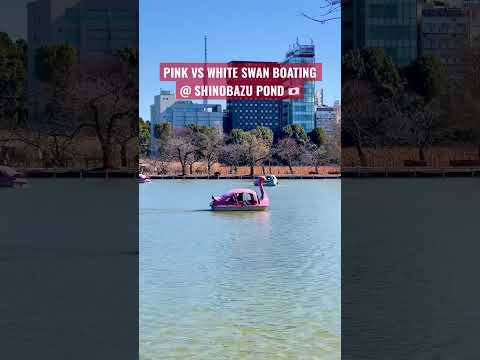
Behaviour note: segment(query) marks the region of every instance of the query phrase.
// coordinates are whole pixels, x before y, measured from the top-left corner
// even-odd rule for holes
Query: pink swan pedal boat
[[[24,176],[24,174],[10,167],[4,166],[0,166],[0,187],[22,187],[26,185],[28,183]]]
[[[243,188],[232,189],[226,194],[219,196],[212,196],[212,201],[209,205],[213,211],[263,211],[268,209],[269,205],[269,198],[263,188],[263,180],[259,180],[260,194],[259,196],[254,190]]]
[[[143,174],[139,174],[138,179],[138,183],[150,183],[151,181],[151,179],[147,176]]]

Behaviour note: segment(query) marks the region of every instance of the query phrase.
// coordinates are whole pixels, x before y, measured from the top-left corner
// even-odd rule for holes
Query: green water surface
[[[298,180],[283,181],[277,188],[266,188],[272,203],[268,212],[237,213],[217,213],[209,211],[210,197],[237,187],[253,187],[252,181],[197,181],[160,180],[140,185],[140,340],[140,359],[340,359],[340,180]]]

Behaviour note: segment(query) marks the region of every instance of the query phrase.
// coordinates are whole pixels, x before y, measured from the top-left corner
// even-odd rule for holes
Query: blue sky
[[[174,83],[159,81],[159,63],[164,62],[203,62],[203,36],[208,34],[208,62],[226,62],[234,60],[283,61],[290,44],[294,43],[298,37],[300,42],[309,44],[312,39],[316,49],[316,61],[323,63],[323,81],[316,85],[324,89],[324,97],[327,104],[340,99],[341,89],[341,33],[339,21],[334,21],[323,25],[309,20],[300,15],[302,11],[312,16],[321,14],[319,7],[321,2],[317,0],[243,0],[239,1],[215,0],[175,0],[171,1],[140,0],[140,117],[150,120],[150,105],[160,89],[174,89]]]
[[[17,0],[13,1],[6,1],[4,5],[2,1],[2,11],[0,11],[0,32],[5,32],[9,34],[12,38],[16,39],[21,38],[26,39],[27,29],[27,13],[26,6],[28,5],[26,4],[34,0]]]

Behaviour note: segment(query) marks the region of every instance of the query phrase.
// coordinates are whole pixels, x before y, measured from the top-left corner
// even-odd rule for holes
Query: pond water
[[[267,188],[272,207],[266,212],[238,213],[217,213],[209,210],[211,195],[223,194],[231,188],[244,187],[254,188],[252,181],[213,180],[159,180],[140,185],[140,359],[340,359],[340,319],[340,180],[283,180],[277,188]]]
[[[480,331],[480,289],[478,285],[480,244],[479,240],[480,226],[478,219],[478,207],[480,203],[480,178],[413,178],[409,179],[342,179],[342,338],[343,360],[407,359],[420,360],[479,359],[478,335]]]

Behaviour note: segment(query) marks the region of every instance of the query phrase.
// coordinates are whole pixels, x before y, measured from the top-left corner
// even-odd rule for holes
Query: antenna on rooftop
[[[207,51],[207,35],[205,35],[204,38],[204,79],[203,83],[205,88],[207,85]],[[204,97],[203,103],[205,107],[208,103],[207,97]]]

